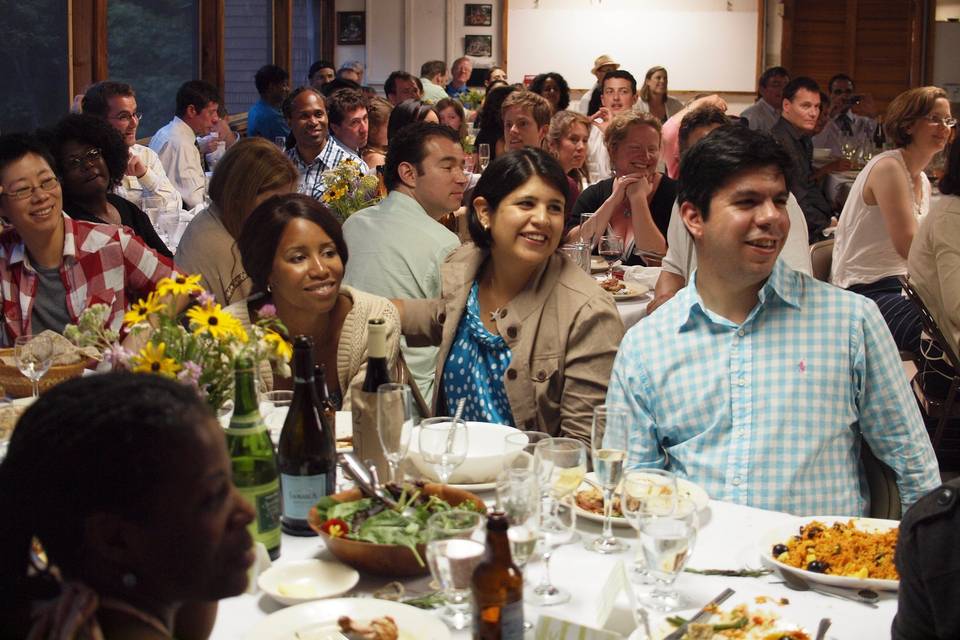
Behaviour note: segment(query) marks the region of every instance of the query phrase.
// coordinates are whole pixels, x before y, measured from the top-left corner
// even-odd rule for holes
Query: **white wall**
[[[936,5],[935,19],[938,21],[945,21],[949,19],[960,19],[960,0],[937,0]]]

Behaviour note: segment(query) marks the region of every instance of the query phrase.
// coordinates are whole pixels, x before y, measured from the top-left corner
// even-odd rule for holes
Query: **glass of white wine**
[[[673,511],[669,513],[646,516],[640,520],[639,535],[640,543],[647,566],[647,573],[653,578],[655,587],[645,598],[646,604],[652,608],[661,611],[671,611],[683,607],[683,600],[678,591],[672,588],[678,574],[683,570],[692,554],[696,539],[699,525],[696,506],[690,498],[680,497],[676,501]]]
[[[570,438],[548,438],[537,443],[534,455],[534,469],[537,476],[542,497],[549,507],[541,518],[541,531],[566,529],[562,524],[557,521],[558,504],[560,500],[574,492],[580,486],[586,473],[587,463],[587,453],[583,442]]]
[[[459,510],[452,510],[433,514],[427,521],[427,539],[426,552],[428,565],[443,594],[445,605],[439,615],[453,629],[464,629],[471,623],[470,584],[473,571],[482,558],[485,548],[483,541],[483,517],[481,513]]]
[[[435,417],[426,419],[421,422],[418,441],[420,454],[426,463],[432,465],[441,484],[446,484],[455,469],[460,466],[466,458],[468,447],[468,435],[467,426],[464,420],[451,417]]]
[[[594,410],[591,437],[591,452],[595,479],[602,489],[604,508],[603,529],[601,535],[585,544],[588,550],[606,554],[619,553],[629,548],[625,543],[613,535],[612,520],[612,512],[615,492],[621,481],[627,458],[627,437],[630,415],[625,407],[610,405],[599,405]]]
[[[491,157],[490,145],[487,143],[482,143],[478,145],[478,157],[480,172],[482,173],[488,167]]]
[[[20,372],[32,382],[32,397],[37,398],[39,394],[39,381],[47,372],[52,365],[53,357],[53,343],[48,335],[23,335],[15,338],[14,351],[15,361]]]

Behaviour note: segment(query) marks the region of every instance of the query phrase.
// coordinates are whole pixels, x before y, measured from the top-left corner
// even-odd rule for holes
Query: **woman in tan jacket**
[[[410,345],[440,345],[435,392],[432,403],[434,412],[452,414],[460,398],[466,398],[465,419],[511,424],[518,428],[574,437],[589,442],[593,407],[603,403],[615,354],[624,330],[612,298],[574,263],[556,252],[562,238],[568,183],[558,162],[540,150],[529,148],[499,156],[486,170],[475,189],[467,217],[472,241],[455,250],[441,267],[442,299],[400,301],[403,334]]]

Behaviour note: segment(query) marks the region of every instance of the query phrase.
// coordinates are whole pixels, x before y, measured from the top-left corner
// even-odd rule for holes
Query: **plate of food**
[[[794,573],[812,582],[846,588],[894,591],[898,589],[899,579],[894,563],[899,523],[893,520],[826,516],[794,520],[769,530],[759,539],[758,546],[763,563],[773,568]]]
[[[246,636],[247,640],[340,640],[344,638],[351,640],[450,640],[452,636],[445,623],[433,613],[404,604],[386,600],[367,598],[336,598],[299,604],[271,614],[252,627]]]
[[[645,292],[640,291],[626,284],[622,280],[612,277],[597,281],[601,287],[612,295],[616,301],[622,301],[635,299],[643,296]]]
[[[733,637],[742,640],[812,640],[813,635],[794,623],[783,620],[774,612],[763,609],[751,608],[744,603],[729,609],[718,609],[708,618],[701,622],[689,625],[686,633],[682,636],[682,640],[728,640]],[[668,616],[651,622],[653,638],[664,638],[676,630],[682,621],[675,616]],[[645,631],[641,625],[629,636],[627,640],[646,640]]]
[[[603,523],[603,500],[602,493],[597,487],[594,472],[586,473],[584,481],[574,495],[578,517]],[[709,503],[709,497],[703,488],[687,480],[678,478],[677,481],[678,489],[681,495],[688,498],[696,505],[698,510],[706,509]],[[611,521],[613,526],[622,527],[630,527],[629,523],[622,515],[620,504],[619,492],[614,502]]]

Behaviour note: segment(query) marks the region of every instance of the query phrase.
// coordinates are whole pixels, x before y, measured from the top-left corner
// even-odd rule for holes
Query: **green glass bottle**
[[[228,454],[231,460],[234,484],[256,511],[255,520],[249,525],[250,531],[255,540],[265,545],[272,560],[279,557],[281,540],[281,495],[276,455],[266,426],[260,414],[255,384],[255,372],[252,360],[242,355],[235,360],[235,374],[234,413],[226,432]]]

